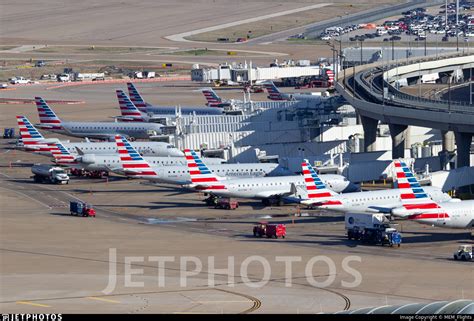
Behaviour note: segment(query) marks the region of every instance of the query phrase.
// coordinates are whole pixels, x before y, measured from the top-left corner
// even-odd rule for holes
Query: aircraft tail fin
[[[46,102],[45,100],[40,97],[35,97],[35,101],[41,125],[42,124],[51,125],[55,127],[61,128],[61,121],[59,118]]]
[[[304,179],[307,191],[308,202],[313,204],[320,203],[320,205],[343,205],[340,201],[335,198],[334,192],[328,189],[308,160],[305,159],[301,164],[303,172]]]
[[[222,189],[220,190],[227,188],[219,181],[223,179],[220,178],[211,171],[202,161],[195,151],[189,149],[185,149],[184,151],[186,159],[189,175],[190,173],[192,184],[199,186],[203,186],[203,189],[210,190],[215,190]]]
[[[202,92],[207,101],[207,105],[210,107],[216,107],[223,102],[222,101],[222,100],[212,88],[205,88],[201,90],[203,91]]]
[[[115,135],[115,141],[118,149],[120,161],[125,172],[129,175],[149,176],[153,176],[157,175],[156,173],[150,165],[135,149],[128,141],[125,137],[120,135]]]
[[[67,164],[74,163],[75,161],[75,156],[70,153],[64,146],[62,143],[58,142],[55,143],[49,144],[48,145],[50,148],[51,153],[54,158],[56,163],[59,164]]]
[[[25,147],[27,147],[31,145],[38,145],[44,138],[42,134],[31,124],[27,117],[23,116],[16,116],[19,129],[20,136],[23,143]]]
[[[418,180],[404,161],[398,160],[394,160],[394,166],[396,175],[396,179],[403,207],[401,210],[405,212],[407,215],[412,214],[407,218],[416,219],[425,219],[442,218],[447,217],[447,214],[440,211],[441,207],[434,201],[427,194],[420,184]],[[400,214],[398,209],[393,211],[395,215]]]
[[[137,108],[141,111],[146,112],[146,108],[150,105],[146,103],[136,88],[134,84],[130,82],[131,83],[127,83],[128,92],[129,92],[130,99]]]
[[[268,98],[272,100],[283,100],[281,92],[279,90],[273,82],[274,81],[268,81],[263,84],[269,95]]]
[[[143,112],[139,110],[126,94],[121,90],[116,90],[116,93],[120,108],[121,114],[123,118],[135,121],[145,121],[145,118]]]

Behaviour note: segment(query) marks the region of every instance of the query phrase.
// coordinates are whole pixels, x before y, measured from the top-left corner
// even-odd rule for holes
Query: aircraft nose
[[[360,185],[358,184],[353,183],[349,181],[348,180],[347,185],[342,192],[345,193],[355,192],[360,191]]]
[[[171,153],[172,155],[170,156],[177,157],[183,157],[185,156],[183,152],[177,149],[174,149]]]

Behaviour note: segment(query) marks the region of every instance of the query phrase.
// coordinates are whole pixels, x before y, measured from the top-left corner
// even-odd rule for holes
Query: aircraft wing
[[[290,189],[287,191],[272,191],[270,190],[258,193],[255,195],[259,198],[263,198],[265,199],[267,198],[280,197],[284,197],[294,195],[297,191],[297,189],[295,185],[293,184],[291,184]]]
[[[115,117],[111,117],[117,120],[126,121],[136,121],[137,119],[136,117],[120,116],[113,116]]]
[[[57,125],[52,125],[43,123],[39,124],[35,124],[35,127],[45,130],[48,130],[55,129],[59,126],[56,124]]]
[[[369,206],[368,209],[369,212],[379,213],[390,214],[395,207],[396,206]]]
[[[63,130],[68,134],[72,136],[81,137],[85,137],[86,139],[87,140],[91,138],[95,139],[111,141],[115,141],[115,136],[116,134],[99,133],[95,133],[85,134],[80,131],[74,132],[68,129],[64,126],[63,125]],[[124,136],[128,139],[127,135],[121,135]]]
[[[307,205],[314,207],[323,206],[321,205],[326,205],[329,198],[328,199],[320,198],[321,199],[314,200],[308,199],[301,201],[302,204]]]
[[[98,133],[95,133],[91,134],[87,134],[88,138],[91,138],[104,140],[111,141],[115,141],[115,134],[110,134]]]

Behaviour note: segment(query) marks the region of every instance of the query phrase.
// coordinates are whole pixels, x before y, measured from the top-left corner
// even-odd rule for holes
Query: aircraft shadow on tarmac
[[[353,248],[359,246],[377,246],[358,241],[348,240],[346,236],[342,235],[326,234],[311,234],[306,234],[301,236],[306,237],[325,238],[316,240],[298,239],[298,235],[293,238],[289,233],[283,242],[297,244],[311,244],[329,246],[340,246],[342,245]],[[402,244],[408,244],[427,243],[453,241],[458,241],[458,243],[470,243],[471,234],[468,232],[455,233],[435,232],[417,232],[411,233],[406,234],[419,234],[414,236],[403,236]],[[256,238],[250,234],[237,234],[233,236],[245,238],[244,242],[274,242],[279,240],[265,238]]]
[[[173,192],[176,194],[169,194],[165,196],[171,196],[192,193],[185,189],[179,189],[179,192],[177,192],[176,188],[168,187],[158,187],[148,186],[151,188],[147,189],[136,189],[132,186],[131,185],[130,189],[114,189],[116,190],[108,189],[97,190],[83,189],[77,189],[71,190],[78,193],[91,193],[89,192],[96,193],[131,193],[164,192],[169,192],[169,193]],[[103,184],[103,179],[98,183],[102,182]]]
[[[18,168],[31,167],[35,164],[34,163],[30,163],[16,162],[12,162],[10,166],[10,164],[4,164],[0,165],[0,168]]]
[[[345,237],[341,236],[332,237],[324,240],[314,240],[292,239],[291,235],[286,234],[288,235],[284,240],[282,239],[277,240],[263,237],[264,238],[259,238],[255,237],[251,234],[235,235],[246,239],[241,241],[246,242],[283,242],[293,244],[311,244],[325,246],[339,246],[344,245],[352,248],[356,247],[360,245],[367,245],[359,242],[349,240]]]
[[[293,222],[292,218],[288,216],[277,220],[273,220],[273,218],[270,222],[268,218],[260,217],[263,215],[253,214],[252,213],[253,217],[249,215],[241,216],[236,215],[235,219],[243,219],[241,220],[227,220],[229,219],[216,220],[211,223],[216,224],[255,224],[262,221],[268,221],[272,224],[282,224],[291,225]],[[309,217],[304,219],[294,220],[295,224],[296,225],[300,224],[319,223],[340,222],[344,219],[340,217],[325,217],[321,220],[322,217]]]
[[[189,203],[174,202],[168,201],[161,201],[159,202],[153,202],[146,204],[141,205],[137,204],[131,205],[111,205],[103,204],[105,205],[97,204],[93,204],[98,208],[108,208],[112,207],[129,208],[142,208],[146,209],[155,210],[171,208],[191,208],[195,207],[195,204]],[[150,205],[152,204],[158,204],[156,205]]]
[[[408,231],[402,232],[402,242],[407,244],[426,243],[438,242],[449,241],[468,241],[471,237],[471,233],[461,230],[455,231],[450,233],[442,232],[410,232]]]

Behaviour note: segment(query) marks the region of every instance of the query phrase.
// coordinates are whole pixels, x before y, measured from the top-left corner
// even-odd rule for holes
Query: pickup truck
[[[31,82],[31,80],[29,79],[27,79],[23,77],[14,77],[10,79],[10,83],[13,84],[27,84]]]

